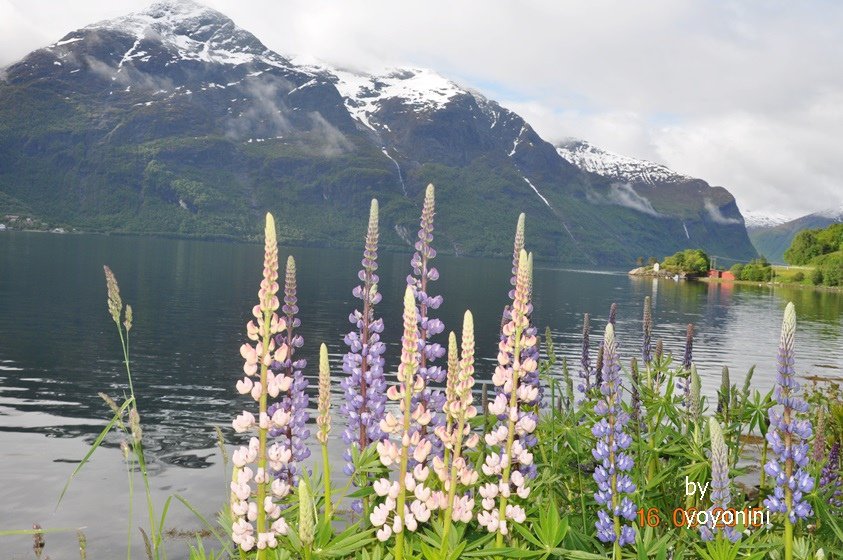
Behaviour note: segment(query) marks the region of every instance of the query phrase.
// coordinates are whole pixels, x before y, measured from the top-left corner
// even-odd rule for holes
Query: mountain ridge
[[[387,244],[402,245],[415,220],[425,184],[437,184],[441,231],[447,250],[461,254],[507,254],[507,234],[499,226],[526,210],[534,225],[534,247],[541,256],[567,263],[625,264],[640,256],[664,256],[691,244],[738,258],[754,255],[733,197],[724,189],[690,178],[682,183],[617,186],[617,180],[583,169],[565,158],[518,114],[428,69],[398,69],[375,75],[300,64],[275,52],[223,14],[196,3],[157,2],[145,10],[80,28],[7,68],[0,86],[0,148],[0,191],[52,220],[96,230],[249,236],[257,233],[253,218],[268,208],[279,212],[283,238],[294,243],[338,245],[354,243],[369,197],[381,198]]]

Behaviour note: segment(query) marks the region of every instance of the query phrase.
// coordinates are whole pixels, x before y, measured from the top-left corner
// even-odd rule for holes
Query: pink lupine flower
[[[277,486],[268,475],[267,467],[277,470],[290,461],[290,456],[275,444],[267,450],[267,431],[289,423],[289,417],[282,414],[268,414],[268,396],[278,394],[279,386],[278,379],[269,368],[273,359],[284,358],[290,353],[284,342],[275,340],[276,335],[287,327],[284,319],[278,317],[278,254],[274,220],[271,214],[267,214],[266,220],[263,277],[258,294],[259,303],[252,310],[254,319],[247,324],[247,338],[252,342],[241,345],[240,353],[244,360],[243,372],[246,376],[236,382],[237,392],[242,395],[248,394],[258,405],[257,418],[252,411],[243,411],[231,422],[236,433],[258,433],[249,439],[249,444],[236,449],[231,457],[234,467],[231,484],[232,539],[244,552],[258,548],[258,558],[265,558],[265,549],[277,547],[276,535],[286,534],[285,524],[280,518],[281,510],[272,497],[283,498],[289,491],[289,487]]]
[[[419,346],[419,331],[413,290],[409,285],[405,291],[404,302],[402,349],[401,360],[397,375],[398,385],[392,386],[387,392],[387,397],[399,403],[400,419],[390,412],[386,414],[379,424],[382,431],[389,436],[399,438],[400,446],[390,439],[377,442],[377,448],[381,463],[387,466],[398,465],[398,476],[397,487],[391,484],[384,501],[376,506],[370,514],[370,521],[375,528],[379,539],[387,539],[395,532],[395,546],[393,555],[396,560],[403,560],[404,529],[415,532],[419,521],[425,522],[429,517],[429,507],[415,495],[418,491],[429,500],[424,484],[428,474],[424,466],[418,467],[425,462],[432,448],[430,441],[417,429],[419,420],[427,419],[425,404],[419,402],[413,410],[413,397],[424,390],[425,380],[418,372]],[[385,491],[387,482],[378,480],[377,487],[381,492]],[[409,469],[410,456],[418,463],[413,470]]]

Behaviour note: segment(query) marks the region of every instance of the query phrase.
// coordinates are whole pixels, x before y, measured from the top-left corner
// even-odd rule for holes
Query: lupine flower
[[[317,521],[317,512],[309,484],[306,479],[301,479],[298,484],[299,519],[298,534],[300,540],[302,544],[308,547],[313,544],[315,537],[315,532]]]
[[[635,534],[631,524],[625,524],[623,520],[634,520],[636,507],[628,495],[634,492],[636,487],[628,474],[634,466],[633,458],[624,451],[630,446],[632,438],[623,431],[630,417],[621,407],[621,395],[620,363],[612,323],[606,326],[603,348],[603,379],[600,389],[601,397],[595,406],[595,413],[602,418],[594,425],[592,432],[597,440],[592,454],[598,463],[593,476],[598,486],[595,499],[603,508],[598,511],[598,520],[595,524],[599,541],[623,546],[634,542]]]
[[[652,349],[651,345],[652,327],[652,305],[650,296],[646,296],[644,300],[643,321],[643,332],[642,355],[642,359],[645,367],[648,367],[652,361]]]
[[[516,503],[507,503],[510,497],[525,500],[529,495],[530,489],[527,483],[534,468],[533,457],[526,442],[536,428],[537,418],[533,408],[538,396],[538,388],[519,382],[537,369],[537,362],[521,351],[536,344],[535,335],[528,334],[528,290],[529,274],[527,253],[521,250],[510,319],[504,326],[498,354],[498,364],[492,379],[498,391],[494,402],[489,404],[489,412],[498,417],[498,425],[484,437],[490,449],[482,466],[483,474],[494,479],[480,488],[483,510],[477,515],[478,522],[490,532],[497,532],[497,545],[502,544],[503,536],[509,533],[508,522],[521,523],[527,518],[523,506]]]
[[[287,534],[288,529],[280,508],[273,500],[285,498],[290,492],[290,485],[283,479],[271,480],[270,471],[280,472],[292,459],[291,449],[275,443],[267,449],[267,434],[270,429],[284,430],[292,420],[292,416],[280,410],[270,416],[267,407],[268,396],[289,390],[293,378],[282,374],[277,376],[270,367],[272,363],[281,363],[288,360],[290,352],[286,339],[277,336],[287,329],[286,318],[278,317],[278,255],[274,219],[267,213],[266,221],[263,278],[258,295],[259,303],[252,310],[254,319],[247,324],[247,335],[251,343],[242,344],[240,351],[245,361],[243,368],[245,375],[237,384],[237,391],[244,395],[249,394],[258,404],[258,417],[245,410],[231,423],[236,433],[258,433],[250,438],[248,446],[242,446],[232,453],[233,473],[231,484],[232,539],[243,551],[275,547],[275,536]]]
[[[446,371],[434,362],[445,355],[445,350],[441,345],[431,342],[431,338],[443,332],[445,327],[441,320],[430,317],[430,311],[438,309],[443,300],[441,295],[431,296],[429,290],[429,283],[438,279],[439,273],[435,267],[430,266],[430,262],[436,255],[436,251],[431,245],[433,238],[435,207],[434,187],[431,183],[426,190],[418,234],[418,240],[415,244],[416,251],[411,259],[412,273],[407,278],[408,285],[412,287],[417,304],[419,320],[419,350],[420,360],[418,373],[425,379],[426,387],[414,400],[413,405],[421,404],[430,412],[431,418],[429,425],[420,427],[422,436],[428,438],[433,446],[433,456],[442,456],[443,443],[430,434],[438,427],[444,425],[443,415],[437,412],[441,410],[445,403],[445,396],[442,391],[430,386],[431,383],[440,383],[445,380]]]
[[[327,443],[329,433],[331,429],[330,400],[331,402],[330,388],[331,382],[327,348],[324,342],[320,347],[318,407],[318,413],[316,423],[318,427],[317,440],[321,443]]]
[[[840,451],[841,445],[840,441],[836,441],[831,448],[826,462],[821,472],[819,483],[819,487],[825,491],[828,495],[828,502],[832,507],[837,508],[843,507],[843,481],[840,476]]]
[[[470,491],[458,496],[457,491],[458,485],[469,491],[478,481],[478,474],[463,456],[463,449],[474,449],[479,441],[478,434],[472,434],[469,421],[477,415],[477,410],[473,404],[474,366],[475,344],[473,318],[470,312],[466,311],[463,324],[462,341],[462,355],[458,367],[448,373],[456,378],[448,381],[451,387],[444,409],[447,419],[448,431],[442,425],[435,430],[448,452],[449,461],[445,461],[435,456],[432,461],[434,471],[441,482],[444,490],[437,500],[444,511],[444,530],[442,541],[445,542],[452,520],[468,523],[473,516],[474,499]]]
[[[711,443],[711,497],[712,506],[708,511],[710,520],[714,510],[726,511],[731,503],[728,452],[721,427],[712,416],[709,420],[709,427]],[[705,541],[714,540],[715,532],[720,532],[732,542],[737,542],[741,537],[740,533],[733,527],[729,526],[711,528],[708,524],[701,524],[700,528],[701,538]]]
[[[690,380],[690,373],[693,360],[693,347],[694,325],[689,323],[686,329],[686,336],[685,343],[682,366],[682,373],[677,380],[677,388],[682,394],[683,403],[686,408],[689,406],[691,385]]]
[[[655,353],[655,359],[659,362],[661,362],[664,356],[664,348],[663,341],[660,337],[657,341]]]
[[[696,369],[695,365],[692,364],[689,376],[689,388],[688,406],[689,420],[694,426],[698,426],[701,418],[701,381]]]
[[[603,361],[604,357],[603,346],[603,341],[601,341],[598,348],[595,371],[595,383],[597,387],[600,387],[602,383]],[[613,302],[610,307],[608,322],[614,328],[616,324],[617,304]]]
[[[775,392],[775,400],[782,410],[769,409],[770,428],[766,434],[773,456],[765,466],[766,473],[775,480],[775,491],[763,501],[770,511],[785,513],[785,524],[794,524],[800,519],[804,519],[813,514],[811,507],[804,498],[804,494],[813,490],[814,480],[805,470],[808,460],[808,441],[812,431],[810,420],[799,417],[807,411],[807,404],[799,395],[800,386],[795,377],[794,338],[796,324],[795,309],[792,303],[788,303],[783,319],[778,359],[778,374]]]
[[[718,392],[718,398],[717,413],[723,415],[723,417],[728,418],[729,414],[730,395],[731,391],[730,373],[728,367],[724,365],[721,374],[721,384],[720,389]]]
[[[630,414],[633,426],[641,432],[644,431],[645,424],[641,415],[641,405],[639,389],[640,377],[637,359],[633,357],[630,364],[631,382]]]
[[[380,541],[387,541],[394,533],[396,537],[394,556],[397,560],[403,558],[404,529],[414,532],[420,523],[428,522],[432,511],[439,506],[438,497],[425,483],[431,471],[425,464],[431,449],[431,444],[418,430],[412,431],[412,425],[428,425],[431,416],[420,403],[413,409],[412,398],[425,388],[424,378],[417,374],[419,355],[419,338],[418,317],[412,288],[407,286],[404,297],[402,353],[397,375],[398,385],[391,386],[387,392],[388,399],[398,402],[401,417],[397,418],[392,412],[387,412],[380,424],[384,433],[397,436],[398,444],[389,439],[377,442],[377,450],[381,463],[386,467],[398,466],[398,481],[392,481],[383,477],[373,484],[376,495],[384,499],[371,511],[370,520]],[[411,455],[417,465],[410,471],[408,465]]]
[[[584,401],[592,392],[593,387],[592,382],[592,372],[590,360],[590,344],[589,340],[590,322],[590,317],[587,312],[583,316],[582,342],[582,346],[580,366],[579,372],[580,382],[577,387],[582,394]]]
[[[356,328],[343,338],[350,351],[343,357],[343,371],[348,375],[340,382],[345,394],[341,410],[348,422],[343,434],[343,442],[362,451],[372,442],[381,441],[386,437],[379,426],[384,414],[386,398],[386,383],[383,372],[385,344],[379,339],[383,329],[383,319],[375,319],[375,307],[381,300],[381,295],[378,291],[377,259],[378,239],[378,200],[372,200],[362,266],[357,276],[362,283],[354,288],[353,296],[362,301],[362,309],[355,310],[348,318]],[[353,474],[352,454],[349,448],[344,455],[346,462],[344,473],[349,476]],[[359,501],[352,504],[355,510],[361,512]]]
[[[306,366],[306,360],[295,358],[296,351],[304,345],[303,337],[294,331],[300,326],[300,319],[296,316],[298,312],[296,289],[296,269],[293,257],[289,256],[286,263],[284,293],[284,303],[281,309],[284,320],[284,328],[276,334],[276,345],[284,344],[288,350],[286,355],[273,359],[269,367],[275,375],[275,386],[270,384],[267,389],[271,397],[279,396],[280,400],[268,408],[269,417],[276,415],[289,419],[282,428],[273,428],[270,432],[271,437],[279,438],[280,449],[290,451],[292,460],[273,470],[276,477],[292,487],[297,484],[299,465],[311,455],[306,443],[310,433],[307,427],[309,416],[308,409],[309,399],[307,391],[308,383],[303,374],[303,370]]]
[[[330,412],[331,396],[331,379],[327,348],[324,342],[320,347],[319,375],[318,412],[317,421],[318,431],[316,436],[322,450],[324,494],[325,502],[325,516],[330,523],[333,512],[331,480],[331,469],[327,445],[329,432],[331,431],[331,416]]]

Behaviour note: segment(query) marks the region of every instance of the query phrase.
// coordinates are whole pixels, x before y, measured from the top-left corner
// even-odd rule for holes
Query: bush
[[[671,272],[703,275],[706,274],[710,267],[710,263],[708,255],[703,251],[699,249],[688,249],[678,252],[671,256],[665,258],[661,267]]]
[[[803,282],[805,278],[805,274],[803,272],[799,271],[793,275],[792,280],[795,282]]]
[[[818,285],[822,284],[823,280],[823,274],[821,269],[817,268],[812,271],[810,280],[813,285]]]
[[[754,281],[760,282],[769,281],[772,277],[772,266],[762,257],[744,265],[739,269],[739,273],[735,273],[737,278],[741,280]]]

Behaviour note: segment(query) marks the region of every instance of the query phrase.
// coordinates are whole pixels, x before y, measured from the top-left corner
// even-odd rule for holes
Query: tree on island
[[[706,274],[710,267],[710,260],[707,254],[701,249],[686,249],[664,259],[661,265],[662,268],[673,273],[684,273],[688,275],[702,275]]]

